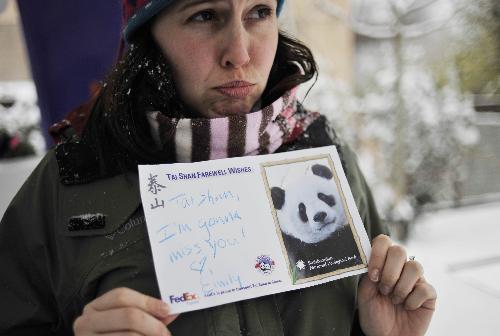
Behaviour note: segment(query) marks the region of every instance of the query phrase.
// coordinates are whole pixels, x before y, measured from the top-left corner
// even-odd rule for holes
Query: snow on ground
[[[32,156],[25,158],[16,158],[0,160],[0,217],[2,217],[8,205],[26,179],[42,158],[41,156]]]
[[[500,312],[500,224],[500,203],[455,209],[450,209],[428,214],[416,223],[414,232],[406,246],[410,255],[414,255],[424,266],[427,279],[436,287],[438,294],[438,303],[436,312],[428,334],[432,336],[451,335],[457,336],[466,335],[478,335],[485,336],[500,334],[500,320],[498,316]]]
[[[410,255],[414,255],[424,265],[427,279],[436,287],[438,294],[438,306],[432,323],[428,335],[433,336],[452,335],[456,336],[467,335],[476,335],[481,336],[498,335],[500,328],[500,320],[498,316],[500,309],[500,251],[500,203],[455,209],[450,209],[427,214],[416,223],[414,232],[406,246]],[[40,157],[0,161],[0,215],[3,215],[8,203],[26,178],[39,161]]]

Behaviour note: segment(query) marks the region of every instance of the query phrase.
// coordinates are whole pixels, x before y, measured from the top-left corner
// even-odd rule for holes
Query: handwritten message
[[[178,313],[293,289],[298,289],[366,271],[366,259],[369,253],[369,244],[342,169],[335,147],[261,156],[209,161],[200,163],[139,166],[141,194],[157,277],[163,300],[171,304],[173,313]],[[349,214],[350,221],[344,225],[354,228],[355,251],[348,250],[340,257],[325,256],[324,263],[320,257],[312,268],[318,269],[325,268],[325,273],[300,282],[297,278],[291,249],[287,249],[288,234],[282,228],[289,224],[280,223],[271,192],[274,185],[285,188],[283,176],[277,176],[275,167],[279,163],[284,167],[297,170],[297,161],[311,165],[321,159],[328,164],[338,177],[338,187],[342,189],[343,201]],[[365,256],[350,263],[348,268],[333,272],[331,266],[325,267],[321,265],[339,265],[344,262],[340,259],[351,260],[353,255]],[[331,188],[337,188],[333,182]]]

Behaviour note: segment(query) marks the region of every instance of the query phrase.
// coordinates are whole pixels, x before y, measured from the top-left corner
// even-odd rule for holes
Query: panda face
[[[327,206],[331,208],[335,206],[336,204],[335,196],[332,194],[327,195],[327,194],[320,192],[319,191],[316,195],[318,199],[324,202]],[[309,218],[307,213],[307,209],[306,205],[301,201],[298,206],[300,219],[305,223],[309,221]],[[316,213],[311,215],[315,215],[312,217],[315,222],[322,222],[326,224],[329,224],[325,221],[329,213],[325,211],[319,211]]]
[[[268,263],[261,262],[260,265],[260,269],[264,271],[270,271],[271,269],[271,265],[267,264]]]
[[[336,186],[332,179],[312,174],[298,179],[286,185],[285,189],[274,187],[273,201],[278,214],[280,226],[283,232],[300,240],[306,243],[316,243],[327,238],[334,232],[346,224],[346,218],[344,212]],[[279,194],[281,194],[283,202],[280,205]]]

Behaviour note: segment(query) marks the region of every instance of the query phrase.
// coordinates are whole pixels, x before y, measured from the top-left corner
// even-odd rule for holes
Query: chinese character
[[[148,187],[149,188],[148,191],[156,195],[160,190],[161,192],[161,188],[165,188],[166,187],[162,185],[157,182],[157,176],[159,175],[152,175],[150,172],[150,175],[148,179],[149,180]]]
[[[159,203],[158,198],[155,198],[155,200],[156,204],[154,205],[155,204],[150,204],[151,206],[151,210],[153,210],[159,207],[163,207],[164,209],[164,200],[161,200],[161,204]]]

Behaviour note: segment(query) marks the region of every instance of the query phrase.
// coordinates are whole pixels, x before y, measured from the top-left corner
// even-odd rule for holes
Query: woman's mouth
[[[214,89],[220,93],[226,96],[234,98],[245,98],[251,93],[255,86],[256,85],[245,81],[232,81],[216,87]]]

